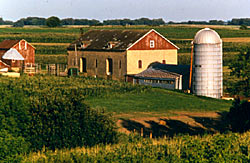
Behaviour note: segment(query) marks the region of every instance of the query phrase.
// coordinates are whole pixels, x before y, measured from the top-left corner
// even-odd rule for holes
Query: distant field
[[[209,27],[215,29],[219,33],[223,40],[223,51],[226,52],[235,53],[245,48],[250,47],[250,30],[239,30],[239,26],[201,25],[166,25],[164,26],[127,26],[129,27],[121,26],[100,26],[96,27],[86,26],[67,26],[56,28],[39,27],[37,26],[32,27],[30,26],[22,28],[12,28],[7,26],[1,26],[0,31],[0,41],[7,39],[24,39],[33,44],[36,48],[36,53],[37,54],[36,60],[40,63],[51,63],[52,61],[58,63],[64,62],[66,65],[66,60],[61,58],[57,56],[58,61],[55,59],[50,60],[48,56],[55,55],[67,55],[67,51],[66,49],[69,44],[77,39],[80,35],[80,28],[83,28],[83,32],[93,29],[146,29],[148,30],[153,28],[155,29],[171,41],[177,45],[180,49],[178,53],[182,56],[191,52],[191,42],[195,35],[197,31],[205,27]],[[187,59],[179,58],[179,64],[185,64],[189,63]],[[48,55],[47,59],[41,59],[41,56],[45,56]],[[227,57],[228,62],[229,57]]]

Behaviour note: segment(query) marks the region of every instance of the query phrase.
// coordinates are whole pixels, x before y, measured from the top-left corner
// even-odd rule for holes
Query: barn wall
[[[137,74],[147,69],[149,65],[153,62],[158,62],[162,63],[163,60],[167,61],[166,62],[166,64],[173,64],[177,65],[177,49],[172,49],[170,50],[128,50],[127,53],[127,74]],[[138,68],[138,61],[141,60],[142,62],[142,68]]]
[[[24,61],[16,61],[11,63],[11,66],[14,67],[20,67],[22,64],[22,62],[26,65],[27,64],[34,64],[35,62],[35,51],[34,47],[32,47],[28,42],[27,44],[27,48],[25,48],[25,42],[26,42],[25,40],[21,40],[20,42],[20,46],[19,47],[19,43],[14,46],[13,48],[14,48],[23,56],[25,60]]]
[[[126,68],[126,57],[125,52],[106,52],[86,51],[77,51],[77,65],[74,65],[76,56],[74,51],[68,51],[68,68],[72,68],[77,67],[80,71],[80,60],[82,57],[86,58],[86,64],[87,72],[82,74],[87,76],[91,76],[94,77],[94,76],[107,79],[108,78],[112,78],[114,80],[120,80],[124,81],[125,80]],[[108,77],[107,73],[106,72],[106,59],[109,59],[107,58],[111,58],[113,62],[113,73],[112,75]],[[96,59],[98,63],[96,69]],[[121,63],[121,69],[120,66],[120,61]]]
[[[177,48],[161,36],[155,32],[153,31],[151,32],[136,43],[131,47],[130,46],[129,50],[160,50],[173,49],[177,49]],[[150,42],[151,40],[154,41],[155,46],[153,47],[154,48],[150,47]]]

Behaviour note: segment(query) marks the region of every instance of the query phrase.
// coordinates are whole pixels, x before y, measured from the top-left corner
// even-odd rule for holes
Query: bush
[[[26,137],[27,135],[27,129],[29,125],[30,117],[31,117],[28,111],[27,99],[22,92],[12,86],[12,85],[11,81],[8,86],[1,84],[0,85],[0,92],[1,96],[0,99],[0,129],[4,129],[14,136],[19,136]]]
[[[231,126],[232,130],[232,131],[237,132],[244,132],[250,129],[250,102],[244,101],[241,102],[239,98],[237,98],[233,103],[232,107],[230,108],[230,112],[228,114],[229,122]]]
[[[32,117],[30,128],[30,135],[28,138],[32,145],[33,149],[42,149],[44,145],[50,149],[60,148],[69,148],[81,146],[92,146],[96,144],[103,143],[114,143],[117,138],[117,133],[115,130],[114,123],[109,116],[104,114],[104,112],[97,111],[89,108],[88,106],[84,104],[83,100],[74,90],[69,98],[60,94],[55,95],[53,94],[48,94],[46,95],[42,94],[33,99],[32,98],[30,112],[33,116]]]
[[[249,28],[247,26],[243,24],[243,25],[240,26],[241,31],[242,30],[245,30]]]
[[[5,130],[0,130],[0,162],[20,162],[22,158],[21,154],[28,152],[28,150],[29,146],[27,142],[25,142],[24,138],[19,136],[20,137],[15,137],[9,133]]]

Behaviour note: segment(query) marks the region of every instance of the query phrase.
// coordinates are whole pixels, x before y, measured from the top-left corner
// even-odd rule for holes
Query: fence
[[[39,74],[44,74],[60,76],[67,76],[67,65],[65,64],[28,64],[24,66],[23,65],[22,71],[23,69],[23,73],[26,73],[30,75]]]

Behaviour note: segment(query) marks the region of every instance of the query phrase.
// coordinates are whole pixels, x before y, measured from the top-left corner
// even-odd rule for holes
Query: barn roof
[[[87,46],[83,49],[83,47],[82,50],[99,50],[103,51],[104,50],[111,51],[109,50],[116,51],[124,51],[128,48],[134,43],[150,31],[151,30],[90,30],[82,35],[79,39],[72,43],[71,44],[68,48],[68,50],[74,50],[76,45],[79,50],[82,46]],[[113,44],[112,48],[109,47],[109,44]]]
[[[0,49],[3,50],[7,50],[11,48],[19,42],[21,40],[5,40],[1,42],[0,43]]]
[[[182,76],[179,74],[175,73],[160,69],[149,67],[149,68],[145,70],[140,73],[135,75],[134,77],[137,78],[154,78],[169,79],[169,78],[172,79],[177,79],[175,78]]]
[[[18,43],[23,40],[27,42],[29,45],[35,49],[36,48],[25,40],[24,39],[18,40],[12,40],[6,39],[8,40],[2,40],[4,41],[0,42],[0,50],[6,50],[6,51],[13,47],[14,46]]]

